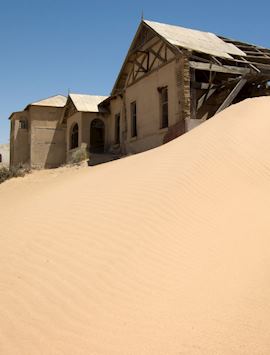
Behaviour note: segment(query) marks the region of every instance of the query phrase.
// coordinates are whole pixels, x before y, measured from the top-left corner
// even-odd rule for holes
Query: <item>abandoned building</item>
[[[10,117],[11,124],[10,135],[10,166],[17,166],[21,164],[26,164],[34,168],[50,168],[60,166],[66,159],[66,147],[65,143],[66,137],[66,129],[59,123],[66,103],[66,97],[58,95],[53,97],[30,104],[22,111],[12,113]]]
[[[14,113],[10,116],[11,122],[10,156],[11,165],[26,163],[34,167],[55,167],[68,162],[76,150],[84,148],[90,152],[90,158],[96,154],[114,157],[141,152],[156,147],[177,137],[213,116],[230,105],[246,98],[269,94],[268,83],[270,79],[270,49],[226,38],[210,33],[150,21],[142,20],[135,35],[111,93],[109,97],[89,95],[70,94],[67,98],[59,95],[28,105],[23,111]]]

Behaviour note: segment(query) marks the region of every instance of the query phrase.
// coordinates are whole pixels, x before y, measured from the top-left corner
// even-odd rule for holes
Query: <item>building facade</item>
[[[13,113],[10,117],[11,126],[10,137],[10,166],[26,165],[35,168],[52,168],[60,166],[66,162],[66,131],[60,122],[66,102],[66,97],[58,95],[53,97],[30,104],[22,111]]]
[[[90,95],[69,94],[68,98],[62,97],[61,104],[54,104],[59,96],[29,105],[23,112],[11,114],[11,164],[28,163],[33,167],[55,167],[68,162],[76,151],[83,148],[90,152],[90,158],[98,154],[108,155],[112,158],[144,151],[161,145],[183,134],[232,104],[252,96],[269,95],[268,82],[270,78],[270,50],[238,41],[232,40],[210,33],[143,20],[139,26],[111,93],[109,97]]]

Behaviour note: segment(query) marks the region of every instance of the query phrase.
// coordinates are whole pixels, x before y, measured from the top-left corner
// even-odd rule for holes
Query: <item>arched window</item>
[[[71,141],[70,148],[73,149],[77,148],[78,147],[78,143],[79,139],[78,138],[79,132],[79,128],[77,122],[73,127],[71,131]]]

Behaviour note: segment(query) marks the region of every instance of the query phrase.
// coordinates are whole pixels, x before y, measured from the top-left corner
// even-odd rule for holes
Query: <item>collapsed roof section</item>
[[[226,79],[226,74],[235,76],[250,75],[254,76],[261,82],[269,80],[270,68],[270,50],[266,48],[238,41],[233,40],[207,32],[200,31],[151,21],[143,20],[140,24],[112,91],[112,96],[124,90],[127,84],[127,79],[131,70],[132,66],[137,59],[145,50],[146,44],[150,42],[157,37],[165,43],[175,55],[183,54],[188,56],[190,67],[198,71],[204,71],[216,73],[224,73],[223,78]],[[148,70],[144,65],[143,70],[146,72]],[[139,67],[138,70],[143,69]]]

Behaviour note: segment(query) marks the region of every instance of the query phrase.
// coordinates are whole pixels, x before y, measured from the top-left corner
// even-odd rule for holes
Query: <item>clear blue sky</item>
[[[9,113],[23,109],[29,103],[56,94],[67,94],[69,88],[73,92],[105,95],[109,94],[140,20],[142,8],[146,19],[209,31],[250,42],[270,47],[269,22],[270,0],[258,0],[254,2],[247,0],[222,1],[214,0],[200,0],[186,1],[180,0],[160,1],[154,0],[146,1],[138,0],[134,1],[120,0],[111,1],[73,0],[0,0],[0,144],[8,142],[9,136]]]

